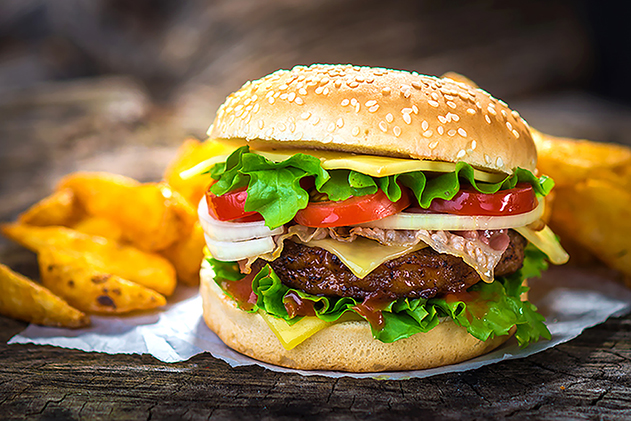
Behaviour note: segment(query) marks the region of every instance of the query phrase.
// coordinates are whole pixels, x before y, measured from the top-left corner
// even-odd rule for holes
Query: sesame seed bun
[[[260,315],[256,313],[247,313],[239,309],[234,301],[222,292],[212,278],[212,271],[206,262],[202,265],[200,291],[203,301],[203,316],[206,323],[225,344],[239,352],[258,360],[285,367],[308,370],[330,370],[354,372],[370,372],[426,369],[461,362],[489,352],[506,341],[511,335],[492,338],[484,342],[477,339],[467,333],[466,329],[449,320],[444,321],[427,333],[420,333],[393,343],[384,343],[372,338],[369,324],[364,321],[348,321],[335,324],[318,332],[291,350],[285,349]]]
[[[536,150],[527,123],[504,103],[480,89],[446,78],[440,78],[402,71],[346,65],[318,65],[298,66],[290,70],[280,70],[256,81],[248,82],[239,90],[230,95],[218,111],[216,118],[208,133],[211,138],[229,140],[246,140],[256,147],[313,148],[450,162],[465,161],[477,168],[507,173],[518,167],[534,170],[536,165]]]

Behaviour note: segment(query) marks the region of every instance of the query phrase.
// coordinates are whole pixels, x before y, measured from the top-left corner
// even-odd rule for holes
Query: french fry
[[[221,143],[210,140],[203,142],[193,139],[187,139],[180,147],[177,152],[176,157],[171,161],[166,170],[164,175],[164,179],[174,190],[178,192],[196,208],[199,202],[203,196],[210,182],[210,177],[206,174],[195,175],[189,178],[183,179],[180,175],[183,171],[187,170],[204,161],[217,156],[228,155],[235,149]]]
[[[125,313],[136,310],[144,310],[157,308],[166,304],[166,299],[160,294],[150,289],[112,274],[99,270],[87,259],[54,247],[50,247],[39,251],[38,258],[41,277],[43,285],[62,297],[76,308],[89,313]]]
[[[197,286],[199,283],[199,271],[203,257],[203,249],[205,242],[203,230],[199,222],[196,222],[190,236],[182,239],[163,251],[162,255],[166,257],[174,266],[179,280],[190,286]]]
[[[152,289],[166,296],[171,295],[176,285],[176,275],[172,264],[165,258],[157,254],[144,252],[133,247],[122,245],[102,237],[87,235],[74,230],[62,227],[36,227],[16,223],[2,225],[2,233],[10,239],[39,254],[49,248],[63,249],[67,253],[80,257],[89,262],[95,270],[116,275]]]
[[[70,189],[61,189],[56,191],[51,195],[43,199],[24,212],[18,217],[18,221],[25,224],[40,226],[58,225],[63,226],[69,226],[77,222],[82,216],[84,212],[81,208],[72,190]]]
[[[46,288],[38,284],[0,264],[0,314],[12,318],[46,326],[73,328],[84,327],[90,325],[90,317],[73,307]]]
[[[158,251],[166,248],[189,233],[196,218],[195,209],[180,195],[164,183],[153,183],[141,184],[130,178],[103,173],[76,173],[64,179],[59,185],[59,189],[68,188],[72,190],[81,204],[86,210],[88,215],[108,219],[121,228],[125,239],[145,251]]]

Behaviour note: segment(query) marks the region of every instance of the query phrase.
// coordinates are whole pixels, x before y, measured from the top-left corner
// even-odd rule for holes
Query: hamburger
[[[278,71],[246,85],[226,98],[208,131],[209,138],[232,146],[234,153],[205,164],[212,181],[205,198],[199,204],[199,215],[206,237],[208,256],[201,269],[204,322],[230,347],[252,358],[290,368],[359,372],[422,369],[460,362],[487,353],[514,335],[521,346],[550,336],[543,318],[526,298],[526,278],[539,275],[549,262],[563,264],[568,257],[542,219],[545,197],[553,187],[553,180],[536,174],[537,153],[527,123],[504,103],[484,91],[452,80],[391,69],[321,64]]]

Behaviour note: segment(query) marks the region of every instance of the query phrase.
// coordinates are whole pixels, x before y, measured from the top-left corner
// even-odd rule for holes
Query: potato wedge
[[[195,286],[199,285],[199,271],[203,257],[203,250],[205,243],[203,230],[199,222],[195,222],[193,230],[189,236],[177,242],[161,253],[174,265],[179,280],[190,286]]]
[[[46,288],[11,270],[4,265],[0,264],[0,314],[12,318],[40,325],[69,328],[78,328],[90,325],[90,317],[73,307]]]
[[[141,184],[132,179],[105,173],[78,173],[65,178],[59,185],[60,189],[68,188],[72,190],[88,215],[107,219],[120,227],[126,240],[146,251],[155,251],[162,250],[189,234],[196,219],[195,209],[181,196],[165,183],[153,183]]]
[[[106,218],[94,216],[88,216],[70,227],[75,230],[85,234],[103,237],[113,241],[122,242],[123,236],[123,232],[122,228],[112,221]]]
[[[84,212],[76,199],[74,192],[70,189],[62,189],[57,191],[32,206],[18,217],[18,221],[24,224],[39,226],[47,226],[52,225],[69,226],[75,223],[82,218]]]
[[[572,187],[560,188],[556,190],[555,204],[550,223],[551,227],[560,237],[562,241],[566,238],[581,245],[592,253],[609,266],[618,270],[631,277],[631,193],[626,189],[613,184],[606,180],[589,179],[579,183]]]
[[[40,251],[38,255],[42,284],[65,299],[76,308],[89,313],[125,313],[136,310],[144,310],[157,308],[166,304],[166,299],[160,294],[150,289],[112,274],[96,269],[85,256],[66,252],[53,246]]]
[[[81,257],[86,261],[96,270],[101,272],[110,273],[152,289],[166,296],[171,295],[176,285],[176,279],[175,270],[170,262],[163,257],[153,253],[147,253],[130,246],[121,245],[106,238],[84,234],[74,230],[63,227],[36,227],[16,223],[2,225],[2,233],[10,239],[39,254],[50,248],[63,249],[66,253]]]
[[[184,180],[180,175],[181,172],[189,169],[206,160],[217,156],[228,155],[235,149],[216,141],[208,140],[202,143],[195,139],[187,139],[180,147],[177,152],[176,156],[169,164],[164,175],[164,179],[173,189],[181,194],[191,204],[196,208],[209,185],[210,179],[208,174],[196,175]]]

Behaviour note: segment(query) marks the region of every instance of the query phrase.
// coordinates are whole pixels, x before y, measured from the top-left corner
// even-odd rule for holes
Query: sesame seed
[[[512,112],[511,110],[511,115],[516,119],[520,117],[519,113],[517,111],[513,110]]]
[[[502,167],[504,166],[504,163],[501,157],[498,157],[496,161],[496,165],[501,168]]]
[[[456,104],[455,103],[451,101],[447,101],[446,103],[450,108],[454,109],[456,108]]]
[[[326,143],[331,143],[329,142],[333,141],[333,136],[331,134],[327,134],[324,138],[323,141]]]
[[[393,115],[390,113],[388,113],[385,117],[387,122],[390,123],[392,123],[394,119]]]
[[[512,125],[511,123],[507,121],[506,124],[506,128],[507,126],[508,130],[512,130]]]
[[[460,120],[460,117],[456,114],[451,113],[450,115],[452,120],[457,122],[458,121]]]
[[[417,81],[414,81],[410,84],[416,89],[420,89],[422,88],[422,84]]]
[[[305,120],[309,119],[309,118],[311,115],[311,113],[309,112],[304,112],[301,114],[301,118]]]
[[[457,131],[459,135],[463,137],[467,137],[467,132],[462,128],[458,128],[458,130]]]
[[[417,106],[416,105],[412,105],[412,109],[415,114],[418,114],[419,110]]]
[[[502,114],[504,118],[507,118],[507,114],[506,110],[501,110],[501,114]]]
[[[488,108],[488,112],[493,115],[497,115],[497,113],[494,107],[490,106]]]
[[[289,129],[291,133],[295,132],[296,127],[295,123],[291,122],[289,125]]]
[[[337,79],[334,83],[334,85],[338,90],[341,86],[342,84],[342,81],[338,80]]]
[[[328,125],[327,130],[327,131],[331,133],[335,131],[336,126],[334,122],[332,122]]]
[[[279,125],[278,123],[278,128],[281,132],[286,130],[286,125],[284,123],[280,123]]]
[[[431,96],[434,100],[438,100],[438,94],[436,92],[432,92],[431,95]]]
[[[489,155],[485,154],[485,160],[487,164],[490,164],[491,163],[491,159]]]
[[[307,90],[305,88],[301,87],[298,91],[299,94],[302,95],[307,95]]]
[[[433,131],[431,130],[426,130],[428,131],[424,131],[423,136],[428,138],[432,136],[433,135]]]
[[[358,101],[355,105],[355,112],[358,113],[359,113],[361,106],[359,102]],[[378,107],[377,105],[376,107]]]
[[[271,137],[273,133],[273,128],[269,128],[265,133],[266,138],[267,137]]]
[[[512,134],[516,137],[514,138],[519,138],[520,136],[517,130],[513,129],[512,132]]]
[[[379,108],[379,105],[377,104],[372,106],[367,110],[372,113],[376,112]]]
[[[411,124],[411,118],[409,113],[403,113],[402,116],[403,119],[406,124]]]
[[[474,140],[472,140],[471,145],[471,149],[474,150],[475,150],[477,146],[477,142]]]
[[[381,90],[383,91],[381,91],[384,96],[390,95],[391,91],[391,88],[387,87],[386,87]]]
[[[428,104],[433,107],[438,107],[439,105],[439,103],[435,101],[431,100],[430,101],[429,99]]]
[[[360,128],[356,126],[352,130],[352,135],[354,136],[358,136],[360,133]]]
[[[449,94],[445,95],[444,94],[445,99],[449,100],[450,101],[454,99],[455,98],[451,95],[447,95]],[[449,92],[451,92],[450,90]]]
[[[446,124],[448,120],[444,117],[440,115],[436,117],[438,118],[438,119],[442,124]]]
[[[460,150],[457,155],[457,159],[460,159],[464,157],[466,153],[466,151],[464,150]]]
[[[313,126],[317,125],[320,121],[320,117],[316,116],[314,116],[311,118],[311,122]]]
[[[347,85],[351,88],[357,88],[359,85],[359,83],[355,81],[350,81],[352,82],[348,82]]]
[[[421,122],[421,126],[423,131],[427,131],[429,128],[429,124],[426,120],[423,120],[422,124]]]
[[[358,103],[357,99],[353,98],[352,98],[350,102],[350,104],[354,106],[358,104]]]
[[[266,98],[268,98],[272,96],[273,94],[274,96],[274,91],[270,91],[266,94]]]
[[[370,100],[365,103],[366,108],[367,107],[371,107],[377,104],[377,101],[373,100]]]
[[[230,125],[234,122],[235,118],[235,116],[234,115],[230,115],[228,119],[228,124]]]
[[[447,132],[448,136],[453,137],[457,132],[456,130],[452,129],[451,129]]]
[[[269,97],[268,100],[269,104],[274,104],[275,100],[273,96]]]
[[[281,92],[276,92],[273,96],[274,98],[278,98],[281,94]]]
[[[384,133],[387,132],[388,127],[386,123],[387,122],[382,121],[379,123],[379,127]]]
[[[280,99],[282,100],[286,100],[288,98],[288,94],[286,93],[284,93],[280,95]]]
[[[338,118],[337,123],[336,121],[336,125],[338,128],[342,128],[344,126],[344,122],[342,118]]]
[[[289,102],[292,102],[296,97],[296,96],[295,92],[290,92],[292,93],[289,93],[287,98]]]
[[[437,141],[433,142],[432,142],[428,145],[429,149],[435,149],[437,147],[438,143]]]
[[[443,135],[444,133],[444,128],[441,126],[439,126],[437,130],[440,135]]]
[[[472,115],[474,115],[476,112],[476,110],[472,108],[468,108],[467,110],[467,114],[468,113]]]
[[[297,97],[294,102],[295,104],[299,105],[303,105],[304,103],[303,99],[299,97]]]
[[[260,105],[261,104],[257,103],[253,106],[252,112],[255,113],[257,113],[260,109]]]
[[[476,102],[475,104],[478,109],[482,109],[482,106],[480,102]]]
[[[350,102],[349,99],[343,99],[341,103],[341,106],[346,107],[344,106],[348,106]]]
[[[318,95],[322,94],[322,93],[324,89],[322,86],[320,86],[316,88],[314,92]]]
[[[264,127],[264,120],[260,119],[258,122],[258,127],[261,131]]]
[[[278,87],[280,88],[277,89],[281,90],[285,90],[288,89],[288,85],[284,84]]]
[[[324,96],[325,95],[328,95],[330,91],[328,87],[325,87],[323,91]]]
[[[396,137],[399,137],[401,134],[401,128],[399,126],[395,126],[393,129],[393,131]]]

